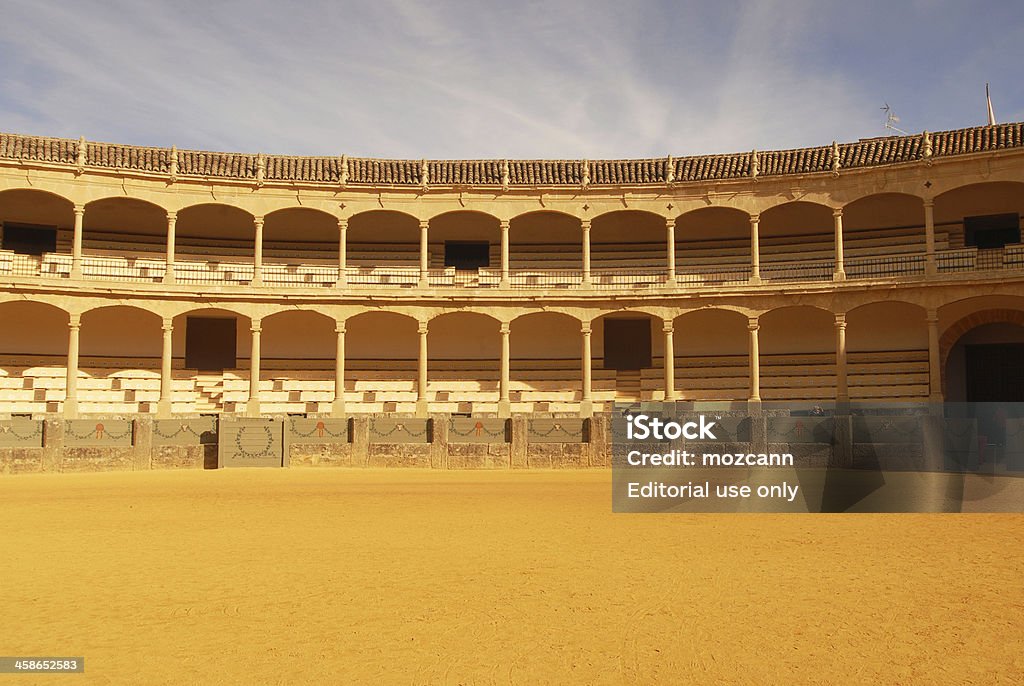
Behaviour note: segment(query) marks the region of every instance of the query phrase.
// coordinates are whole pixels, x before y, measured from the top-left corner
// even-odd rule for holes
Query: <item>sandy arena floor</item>
[[[0,675],[1,683],[138,684],[634,684],[1017,684],[1024,679],[1024,515],[612,515],[609,472],[497,473],[297,469],[0,476],[0,655],[84,655],[86,675]]]

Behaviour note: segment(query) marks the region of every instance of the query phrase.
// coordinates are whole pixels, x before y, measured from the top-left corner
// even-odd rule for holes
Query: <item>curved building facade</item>
[[[1024,345],[1024,124],[1003,125],[792,150],[643,160],[415,161],[210,153],[0,134],[0,415],[188,417],[208,414],[336,416],[592,416],[619,401],[671,400],[744,407],[763,402],[1018,400]]]

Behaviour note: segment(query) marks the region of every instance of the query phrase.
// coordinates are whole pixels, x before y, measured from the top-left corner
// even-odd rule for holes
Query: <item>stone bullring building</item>
[[[677,400],[743,409],[772,401],[870,402],[1021,400],[1024,393],[1024,125],[1017,123],[780,151],[626,160],[400,160],[201,152],[0,133],[0,419],[189,418],[203,417],[410,418],[433,416],[571,418],[606,413],[616,401]]]

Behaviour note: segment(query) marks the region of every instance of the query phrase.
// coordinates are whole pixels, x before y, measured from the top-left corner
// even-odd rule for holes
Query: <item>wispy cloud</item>
[[[706,3],[534,2],[512,3],[383,1],[375,3],[184,2],[168,3],[0,0],[0,129],[143,144],[304,154],[342,154],[407,157],[627,157],[805,146],[883,134],[878,106],[888,99],[913,130],[973,125],[983,122],[976,91],[991,80],[1000,118],[1024,118],[1024,89],[1016,74],[1024,41],[1024,8],[1008,3],[929,2],[897,7],[882,3],[826,4],[804,0]]]

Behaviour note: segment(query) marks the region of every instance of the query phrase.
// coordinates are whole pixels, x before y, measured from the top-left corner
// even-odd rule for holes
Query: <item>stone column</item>
[[[926,252],[925,274],[930,276],[937,274],[937,269],[935,249],[934,208],[934,200],[929,198],[923,201],[924,206],[925,224]]]
[[[749,402],[759,404],[761,400],[760,394],[759,375],[759,350],[758,337],[759,325],[757,317],[749,317],[748,321],[749,341],[750,394]]]
[[[429,233],[429,220],[421,220],[419,224],[420,226],[420,270],[419,287],[428,287],[429,253],[429,247],[428,243]]]
[[[510,323],[506,322],[502,322],[500,326],[501,342],[501,354],[500,391],[498,409],[498,416],[502,418],[507,418],[511,416],[510,403]]]
[[[666,218],[667,259],[667,282],[671,284],[675,283],[676,279],[676,257],[675,234],[676,221],[675,218]]]
[[[583,260],[582,264],[583,274],[582,280],[584,285],[590,286],[592,282],[591,277],[591,246],[590,235],[591,223],[589,219],[581,219],[582,240]]]
[[[249,398],[246,407],[246,414],[250,416],[260,416],[260,390],[259,386],[260,378],[260,352],[261,330],[261,320],[253,318],[251,328],[250,378],[250,383]]]
[[[845,313],[835,314],[836,341],[836,399],[837,403],[845,403],[849,401],[847,364],[846,333],[847,322]]]
[[[336,322],[336,357],[335,364],[334,397],[332,405],[332,415],[337,416],[344,416],[345,412],[345,399],[344,395],[345,389],[345,344],[346,322],[343,320]]]
[[[338,271],[337,285],[341,286],[347,283],[347,238],[348,218],[338,218],[337,223],[339,234]]]
[[[63,407],[64,418],[74,418],[78,416],[78,401],[77,386],[79,366],[79,339],[81,324],[80,314],[71,314],[69,321],[69,337],[66,370],[66,395]]]
[[[162,418],[169,418],[172,413],[173,392],[172,388],[173,380],[172,372],[173,332],[173,319],[164,317],[162,327],[163,336],[162,345],[160,391],[160,396],[157,409],[157,417]]]
[[[420,322],[418,329],[419,339],[418,370],[416,413],[416,417],[426,417],[428,413],[427,377],[428,357],[428,322]]]
[[[509,234],[510,224],[509,220],[501,220],[500,224],[501,236],[501,278],[500,287],[507,288],[510,284],[510,265]]]
[[[255,238],[254,243],[254,270],[253,277],[251,285],[262,285],[263,253],[263,232],[264,220],[262,216],[254,217]]]
[[[664,371],[665,401],[672,402],[676,401],[676,396],[674,382],[674,326],[672,320],[663,320],[664,344]]]
[[[929,353],[929,401],[933,403],[942,403],[944,399],[942,389],[942,380],[938,321],[937,309],[929,308],[926,315],[926,319],[928,327]]]
[[[581,326],[582,342],[582,354],[581,358],[582,380],[581,414],[584,418],[593,415],[592,392],[592,351],[591,340],[592,328],[588,321]]]
[[[843,227],[842,220],[843,212],[842,208],[837,208],[833,210],[835,237],[835,262],[834,281],[840,281],[845,280],[846,276],[844,267],[843,242]]]
[[[83,223],[85,208],[84,204],[75,204],[73,209],[74,213],[74,221],[72,251],[72,263],[70,276],[73,278],[82,278],[82,253],[83,231]]]
[[[175,283],[176,279],[175,274],[176,250],[175,244],[176,238],[176,212],[167,211],[167,218],[166,257],[166,265],[164,279],[164,283]]]
[[[750,284],[761,284],[760,268],[759,245],[759,214],[751,214],[750,219],[751,245],[751,269]]]

